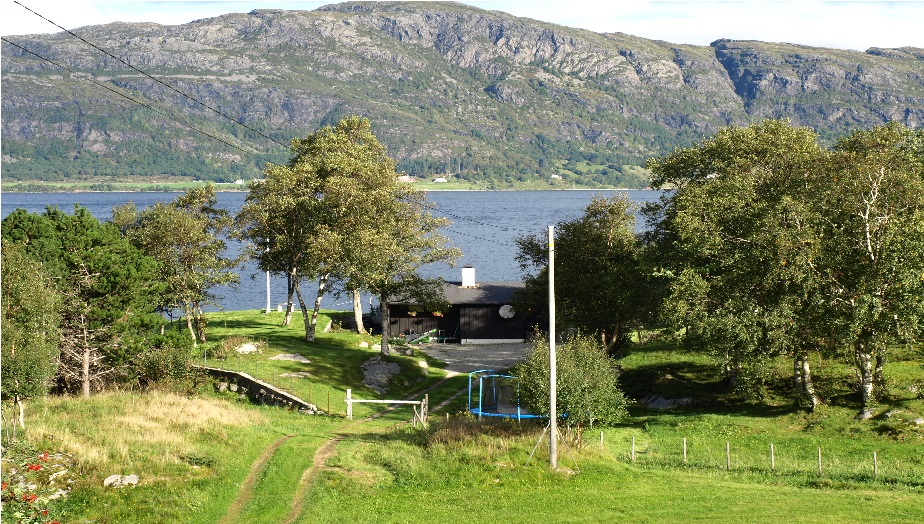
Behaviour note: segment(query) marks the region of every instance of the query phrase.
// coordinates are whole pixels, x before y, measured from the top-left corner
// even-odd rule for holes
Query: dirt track
[[[524,359],[530,346],[526,343],[500,344],[486,344],[468,345],[431,343],[420,345],[419,349],[428,355],[446,363],[445,370],[456,373],[466,373],[477,370],[488,369],[498,371],[512,368],[517,363]]]

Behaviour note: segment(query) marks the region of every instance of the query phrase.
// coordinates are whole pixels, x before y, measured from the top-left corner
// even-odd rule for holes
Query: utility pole
[[[270,273],[268,270],[266,273],[266,294],[267,298],[266,305],[266,314],[269,314],[271,310],[270,284]]]
[[[266,309],[265,314],[269,314],[271,310],[271,306],[270,283],[270,272],[266,270]],[[269,247],[267,243],[266,251],[269,252]]]
[[[550,391],[550,465],[553,471],[557,469],[557,379],[555,315],[554,272],[554,226],[548,226],[548,243],[549,247],[548,262],[549,292],[549,339]]]

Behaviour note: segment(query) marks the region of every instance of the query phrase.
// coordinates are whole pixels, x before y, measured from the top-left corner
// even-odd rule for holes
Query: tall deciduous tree
[[[239,216],[246,236],[252,240],[261,268],[290,275],[290,294],[295,293],[302,308],[307,340],[313,342],[318,309],[330,281],[340,281],[347,290],[367,290],[384,298],[383,312],[387,311],[387,301],[393,293],[405,290],[437,289],[437,285],[418,278],[414,273],[419,266],[427,262],[451,258],[456,251],[440,248],[446,240],[433,232],[446,222],[432,217],[426,212],[425,199],[410,187],[397,181],[394,163],[373,133],[369,120],[348,116],[332,127],[324,127],[304,139],[292,141],[293,158],[287,166],[268,165],[263,181],[252,185],[246,204]],[[319,291],[310,316],[298,284],[306,277],[319,279]],[[383,352],[387,352],[387,336],[383,336]]]
[[[23,401],[46,394],[57,371],[57,361],[60,350],[61,296],[51,291],[55,287],[42,265],[26,255],[20,245],[2,240],[2,281],[2,355],[3,377],[2,399],[12,402],[18,409],[19,426],[25,429]]]
[[[670,278],[671,294],[664,307],[665,319],[676,328],[685,328],[686,339],[704,344],[722,363],[732,383],[753,391],[759,387],[766,362],[775,355],[788,354],[794,361],[794,377],[802,396],[813,409],[820,401],[812,385],[808,354],[819,347],[822,336],[816,330],[821,313],[817,305],[822,282],[814,267],[820,242],[819,219],[811,203],[816,173],[825,154],[811,129],[794,127],[783,121],[769,121],[743,128],[726,128],[694,148],[679,150],[666,157],[649,161],[656,186],[672,186],[659,203],[646,211],[656,224],[650,237],[662,257],[662,272]]]
[[[835,320],[837,340],[843,341],[854,357],[861,377],[863,416],[868,418],[876,384],[883,385],[882,368],[889,343],[920,333],[924,327],[924,132],[890,124],[851,134],[838,142],[829,165],[819,183],[818,206],[822,209],[824,233],[824,255],[819,265],[829,283],[826,301]]]
[[[193,343],[206,341],[203,306],[215,302],[213,290],[216,286],[237,282],[238,276],[234,269],[240,261],[225,256],[226,246],[224,237],[229,234],[232,221],[226,210],[218,208],[213,183],[187,191],[171,203],[157,203],[140,211],[131,202],[113,210],[113,221],[133,244],[160,263],[160,278],[166,285],[166,292],[160,305],[167,307],[179,307],[183,310]]]
[[[421,278],[418,271],[423,265],[440,262],[453,264],[460,254],[459,250],[448,245],[448,240],[437,231],[449,223],[445,218],[432,216],[425,195],[408,184],[398,182],[396,177],[389,177],[389,182],[369,192],[369,223],[356,231],[351,240],[344,244],[346,266],[341,274],[347,289],[361,289],[371,293],[379,298],[382,320],[381,354],[389,355],[388,333],[390,322],[389,305],[392,301],[415,302],[435,312],[446,308],[442,279]]]
[[[556,267],[556,307],[563,321],[600,336],[602,344],[611,352],[628,337],[630,327],[640,310],[640,295],[644,278],[640,270],[633,204],[624,195],[610,198],[593,197],[581,218],[559,222],[555,231]],[[545,310],[548,293],[548,242],[544,235],[522,237],[517,240],[519,251],[517,258],[524,270],[538,269],[538,273],[525,277],[526,289],[517,297],[522,307],[538,310]]]

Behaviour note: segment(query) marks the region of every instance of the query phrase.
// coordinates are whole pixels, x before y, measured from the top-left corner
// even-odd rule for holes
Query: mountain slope
[[[452,3],[375,2],[331,5],[315,11],[257,10],[247,14],[231,14],[175,26],[118,23],[81,28],[74,32],[169,85],[165,86],[68,35],[9,37],[10,41],[80,73],[70,73],[5,42],[2,48],[3,175],[9,179],[63,179],[94,175],[115,176],[170,173],[222,180],[257,177],[266,161],[285,162],[288,141],[351,113],[368,117],[400,167],[412,174],[454,173],[473,181],[514,182],[560,174],[565,184],[637,186],[646,184],[636,168],[645,158],[690,144],[728,124],[747,124],[766,117],[788,117],[830,139],[850,131],[895,119],[914,128],[924,124],[924,49],[872,49],[864,53],[785,44],[719,40],[708,46],[677,45],[618,33],[599,34]],[[190,125],[241,148],[236,149],[79,78],[84,73]],[[234,125],[218,113],[240,120],[250,128]]]

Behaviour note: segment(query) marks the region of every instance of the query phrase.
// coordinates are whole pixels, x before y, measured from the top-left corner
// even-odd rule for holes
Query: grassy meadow
[[[744,400],[726,392],[715,364],[702,355],[681,350],[666,340],[635,345],[620,361],[622,384],[631,399],[656,394],[669,398],[695,397],[693,405],[669,411],[648,410],[637,404],[619,427],[566,432],[559,447],[559,471],[549,471],[547,439],[540,441],[542,424],[476,420],[464,413],[464,394],[437,411],[432,408],[465,388],[465,377],[448,378],[439,363],[418,352],[412,357],[388,357],[402,367],[387,398],[403,398],[430,388],[431,422],[427,428],[410,426],[411,407],[399,407],[364,421],[383,409],[375,404],[355,404],[353,422],[344,418],[346,388],[359,398],[380,398],[362,385],[361,363],[378,353],[358,345],[373,338],[337,330],[336,311],[323,314],[318,325],[334,327],[312,344],[306,343],[299,313],[288,327],[281,327],[282,314],[245,311],[210,314],[209,341],[194,353],[196,363],[244,371],[313,403],[331,414],[311,417],[278,408],[254,405],[233,393],[218,393],[205,376],[147,391],[112,391],[88,399],[49,397],[27,405],[27,436],[33,450],[67,454],[74,470],[71,495],[55,501],[39,500],[57,521],[81,523],[446,522],[489,519],[511,522],[598,522],[618,519],[631,522],[924,522],[924,427],[914,422],[924,415],[924,377],[919,348],[896,348],[885,370],[891,383],[872,420],[858,421],[852,371],[847,363],[825,360],[812,363],[825,404],[814,414],[795,409],[785,397],[790,367],[783,361],[773,371],[762,401]],[[104,489],[102,480],[111,474],[138,474],[138,487]],[[232,349],[243,341],[255,342],[260,352],[242,355]],[[282,352],[303,355],[310,363],[269,359]],[[4,449],[4,481],[16,467]],[[774,444],[774,470],[770,469],[770,444]]]

